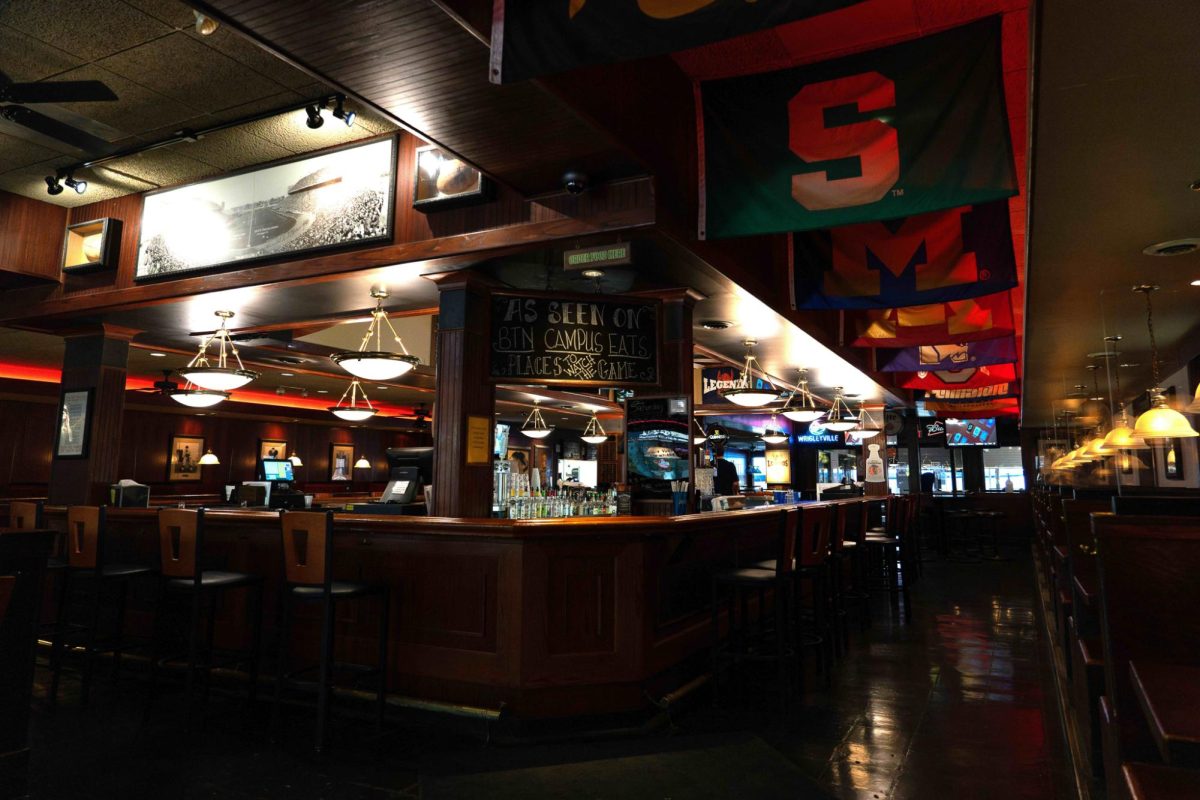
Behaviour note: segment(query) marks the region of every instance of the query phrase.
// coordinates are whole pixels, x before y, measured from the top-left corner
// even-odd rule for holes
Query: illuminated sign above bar
[[[563,263],[564,269],[571,270],[595,268],[611,266],[626,265],[632,263],[632,248],[629,242],[617,243],[565,251]]]

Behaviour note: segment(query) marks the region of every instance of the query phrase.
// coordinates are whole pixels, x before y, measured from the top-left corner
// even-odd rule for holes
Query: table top
[[[1200,666],[1183,666],[1141,661],[1130,663],[1130,675],[1134,691],[1165,762],[1174,766],[1200,768],[1200,714],[1196,713],[1200,705]]]
[[[1129,793],[1133,800],[1200,800],[1200,771],[1190,769],[1138,763],[1125,763],[1122,769]]]

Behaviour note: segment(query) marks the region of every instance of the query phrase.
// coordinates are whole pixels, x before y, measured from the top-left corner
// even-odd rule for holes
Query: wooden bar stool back
[[[281,600],[282,613],[272,727],[278,730],[279,710],[285,685],[298,675],[311,669],[288,672],[293,601],[321,602],[322,606],[321,648],[316,668],[319,674],[315,749],[318,754],[324,751],[334,667],[341,666],[356,671],[360,676],[377,675],[376,704],[377,726],[382,727],[386,708],[390,595],[388,584],[334,580],[334,545],[333,512],[293,512],[283,511],[280,518],[285,583]],[[380,597],[377,664],[373,667],[357,665],[338,665],[335,660],[336,602],[372,596]]]
[[[22,530],[43,529],[43,501],[12,501],[9,506],[9,527],[15,529]]]
[[[133,579],[151,574],[154,570],[150,566],[107,563],[105,552],[106,508],[98,506],[70,506],[67,512],[67,530],[65,535],[66,567],[61,580],[51,665],[52,675],[50,691],[51,703],[56,702],[68,637],[82,636],[83,666],[81,677],[81,702],[87,704],[90,694],[95,652],[106,651],[113,652],[113,678],[118,676],[123,651],[125,612],[130,585]],[[109,640],[99,641],[100,614],[105,600],[105,591],[111,584],[117,587],[114,627]],[[71,591],[75,588],[83,588],[90,615],[85,623],[69,623],[68,618]]]

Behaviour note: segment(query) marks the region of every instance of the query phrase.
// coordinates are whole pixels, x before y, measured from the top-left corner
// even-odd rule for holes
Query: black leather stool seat
[[[106,564],[101,569],[103,578],[124,578],[150,574],[156,571],[153,567],[143,565],[129,564]]]
[[[219,588],[228,588],[259,583],[263,579],[259,576],[245,573],[216,570],[203,570],[200,577],[200,585],[202,589]],[[192,578],[173,578],[166,581],[167,588],[174,589],[189,590],[195,585]]]
[[[382,587],[378,585],[356,582],[333,580],[330,589],[332,595],[337,598],[345,598],[362,596],[382,592]],[[318,600],[323,598],[323,587],[318,585],[309,586],[305,585],[290,586],[290,593],[299,599],[305,599]]]
[[[763,562],[752,567],[729,570],[720,572],[714,575],[714,579],[721,583],[760,584],[768,585],[774,582],[777,577],[775,571],[774,563],[772,559],[770,568],[762,566]]]

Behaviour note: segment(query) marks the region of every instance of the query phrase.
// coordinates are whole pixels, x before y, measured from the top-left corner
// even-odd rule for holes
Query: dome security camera
[[[564,189],[572,195],[579,195],[585,192],[588,187],[588,178],[585,173],[575,170],[568,170],[562,177]]]

